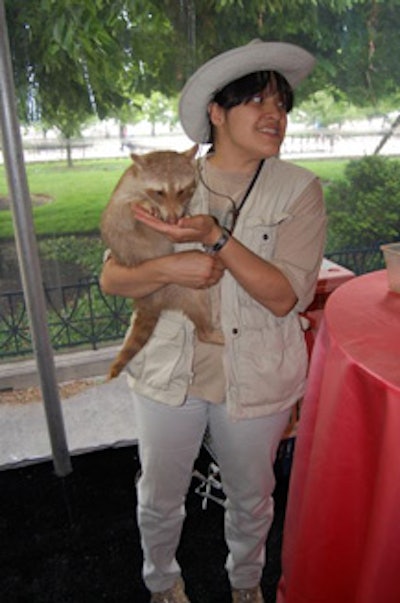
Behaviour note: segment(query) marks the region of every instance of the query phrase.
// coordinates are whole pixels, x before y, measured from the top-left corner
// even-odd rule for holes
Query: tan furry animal
[[[102,238],[116,260],[122,265],[133,266],[146,260],[174,253],[173,244],[163,235],[134,219],[132,204],[140,204],[155,215],[168,222],[175,223],[185,212],[196,185],[196,172],[194,158],[197,150],[196,146],[182,153],[171,151],[156,151],[141,155],[132,154],[133,163],[122,175],[102,216],[101,225]],[[135,300],[136,314],[119,353],[112,365],[108,375],[110,379],[117,376],[133,356],[137,354],[149,339],[163,310],[182,310],[194,323],[200,340],[222,343],[221,333],[212,329],[209,295],[207,291],[187,288],[170,284],[143,298]]]

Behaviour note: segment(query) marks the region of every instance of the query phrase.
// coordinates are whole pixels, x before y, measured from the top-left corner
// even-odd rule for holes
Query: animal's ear
[[[193,159],[195,156],[198,150],[199,146],[198,143],[191,148],[184,152],[183,154],[190,159]]]
[[[134,164],[136,164],[139,166],[143,166],[143,156],[139,154],[133,153],[131,153],[130,156]]]

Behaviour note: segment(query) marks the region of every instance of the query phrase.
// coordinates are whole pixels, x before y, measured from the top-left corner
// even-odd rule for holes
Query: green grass
[[[317,174],[323,183],[326,183],[339,180],[344,178],[344,173],[346,165],[349,163],[349,160],[342,160],[320,159],[318,160],[314,160],[296,161],[295,163],[308,169]]]
[[[32,196],[37,195],[45,195],[51,197],[52,203],[32,207],[36,235],[78,233],[89,233],[98,231],[100,216],[122,172],[129,164],[129,159],[120,160],[106,160],[76,162],[75,167],[69,168],[65,167],[65,163],[46,163],[28,164],[26,168],[29,189]],[[11,211],[0,211],[0,238],[11,238],[13,231]],[[7,186],[4,167],[0,168],[0,197],[7,196]]]
[[[41,236],[99,232],[100,216],[122,172],[130,163],[130,159],[108,159],[106,160],[88,160],[76,161],[73,168],[66,167],[64,162],[56,162],[27,164],[26,169],[29,188],[31,195],[48,195],[53,202],[32,208],[36,235]],[[325,160],[295,162],[312,170],[325,182],[338,179],[342,176],[347,161]],[[10,239],[13,235],[11,211],[3,209],[0,213],[0,239]],[[0,197],[7,196],[7,185],[4,167],[0,165]]]

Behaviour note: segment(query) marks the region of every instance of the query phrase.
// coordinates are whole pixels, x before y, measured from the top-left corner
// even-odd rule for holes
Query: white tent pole
[[[3,151],[7,174],[14,224],[15,237],[19,263],[25,298],[27,306],[33,343],[43,397],[55,471],[58,476],[66,476],[72,469],[66,439],[52,349],[48,330],[46,306],[36,239],[34,231],[33,218],[25,168],[20,130],[16,110],[16,101],[4,4],[4,0],[0,0],[0,120],[3,142]]]

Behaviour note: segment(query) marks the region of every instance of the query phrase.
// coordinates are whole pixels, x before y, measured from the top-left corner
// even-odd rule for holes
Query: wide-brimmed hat
[[[278,72],[283,75],[293,89],[310,73],[314,66],[315,60],[311,54],[299,46],[281,42],[264,42],[260,40],[254,40],[246,45],[232,49],[213,58],[201,66],[188,80],[181,93],[179,105],[179,114],[182,127],[189,138],[198,143],[208,142],[210,137],[210,127],[207,110],[208,105],[217,92],[231,82],[253,72],[269,70]]]

